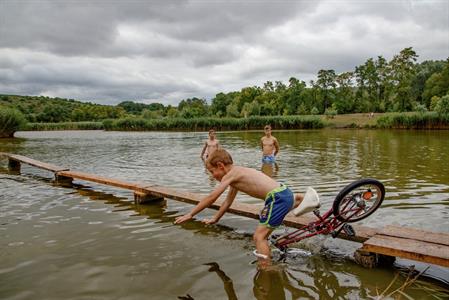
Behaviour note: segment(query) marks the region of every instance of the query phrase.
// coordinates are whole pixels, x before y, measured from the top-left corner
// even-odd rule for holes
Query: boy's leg
[[[268,239],[269,236],[272,232],[274,230],[266,226],[260,225],[258,225],[255,232],[253,236],[253,239],[255,243],[256,249],[258,254],[266,255],[269,260],[271,256],[270,246],[269,248]]]
[[[303,198],[303,194],[298,193],[294,194],[295,198],[294,196],[295,201],[293,206],[292,209],[295,208],[302,202]]]

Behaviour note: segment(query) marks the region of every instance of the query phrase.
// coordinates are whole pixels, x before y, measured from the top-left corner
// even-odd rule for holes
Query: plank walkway
[[[337,238],[363,243],[361,250],[384,255],[403,258],[449,267],[449,234],[432,232],[409,228],[394,226],[389,226],[379,229],[352,224],[356,232],[356,236],[346,236],[343,231]],[[57,179],[77,179],[132,190],[137,198],[141,197],[166,198],[196,205],[204,195],[174,190],[165,187],[143,183],[134,183],[77,171],[70,171],[69,169],[45,163],[19,155],[0,152],[0,156],[9,159],[10,165],[24,163],[39,168],[53,172]],[[259,213],[262,205],[249,204],[234,202],[227,211],[231,213],[255,219],[259,219]],[[317,219],[311,214],[297,217],[289,213],[283,222],[287,227],[299,228]],[[221,199],[212,204],[209,208],[218,210],[221,206]]]

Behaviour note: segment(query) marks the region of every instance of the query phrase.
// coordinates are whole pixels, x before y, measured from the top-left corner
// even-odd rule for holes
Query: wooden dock
[[[449,234],[432,232],[403,227],[393,226],[377,229],[365,226],[353,225],[356,236],[347,236],[342,231],[338,238],[362,243],[363,245],[355,256],[357,262],[369,267],[382,263],[380,260],[394,262],[394,257],[398,257],[449,267]],[[0,153],[0,157],[8,158],[8,165],[10,170],[20,171],[20,164],[22,163],[46,170],[54,173],[56,182],[71,183],[73,179],[83,180],[130,190],[134,191],[134,199],[137,204],[142,203],[156,199],[165,198],[189,203],[195,205],[202,199],[203,195],[187,192],[176,191],[165,187],[143,183],[134,183],[77,171],[70,171],[69,169],[42,162],[20,155],[5,153]],[[234,202],[227,211],[231,213],[255,219],[259,219],[259,212],[263,205],[257,205]],[[288,214],[283,223],[288,227],[299,228],[317,219],[310,214],[298,217]],[[220,199],[209,208],[218,210],[222,204]]]

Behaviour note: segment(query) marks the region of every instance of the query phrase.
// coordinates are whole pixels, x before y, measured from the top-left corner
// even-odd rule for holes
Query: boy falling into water
[[[304,197],[302,194],[294,194],[289,188],[284,185],[280,184],[261,172],[254,169],[233,165],[233,160],[229,153],[223,149],[219,149],[210,154],[206,162],[206,167],[213,177],[221,182],[211,193],[200,201],[188,214],[176,218],[175,224],[179,224],[191,219],[197,214],[214,203],[225,190],[230,187],[226,198],[215,216],[210,219],[202,220],[206,224],[213,224],[219,221],[224,214],[231,205],[235,198],[238,191],[243,192],[253,197],[265,200],[265,205],[260,214],[260,222],[253,236],[256,248],[256,255],[266,264],[270,264],[270,248],[267,240],[272,231],[277,227],[280,226],[288,212],[295,207],[294,212],[295,215],[303,214],[312,210],[319,206],[318,194],[310,187]]]
[[[214,129],[210,129],[208,134],[209,134],[208,140],[206,140],[200,156],[203,160],[206,160],[211,154],[212,153],[220,147],[219,142],[216,138],[216,134]]]

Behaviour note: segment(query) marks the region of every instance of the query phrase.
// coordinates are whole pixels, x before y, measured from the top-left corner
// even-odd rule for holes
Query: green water
[[[311,256],[296,255],[275,266],[274,270],[257,272],[251,235],[258,221],[228,214],[216,225],[206,226],[197,220],[178,226],[172,225],[174,218],[190,210],[190,205],[171,200],[148,205],[134,206],[131,191],[79,181],[72,189],[54,184],[51,173],[23,165],[20,174],[9,173],[5,159],[0,166],[0,299],[190,299],[372,299],[400,273],[394,288],[403,283],[409,266],[415,265],[417,270],[424,270],[428,265],[399,259],[392,268],[364,269],[353,262],[352,253],[360,244],[323,237],[310,238],[294,247],[312,252]],[[294,190],[301,192],[311,185],[320,193],[324,209],[328,209],[339,190],[354,180],[364,177],[372,177],[380,180],[386,185],[387,195],[382,207],[361,224],[378,228],[391,224],[449,233],[449,131],[405,131],[320,130],[274,132],[282,147],[276,167],[262,166],[259,140],[262,132],[218,132],[217,138],[232,155],[236,164],[256,168],[287,184]],[[56,132],[19,132],[16,139],[0,140],[0,152],[14,153],[77,170],[128,181],[152,183],[180,190],[206,194],[217,184],[206,171],[199,156],[208,133],[68,131]],[[449,269],[431,265],[418,283],[405,291],[414,299],[435,299],[435,289],[448,289]],[[261,203],[240,193],[237,200],[248,203]],[[214,211],[205,211],[197,217],[209,217]]]

